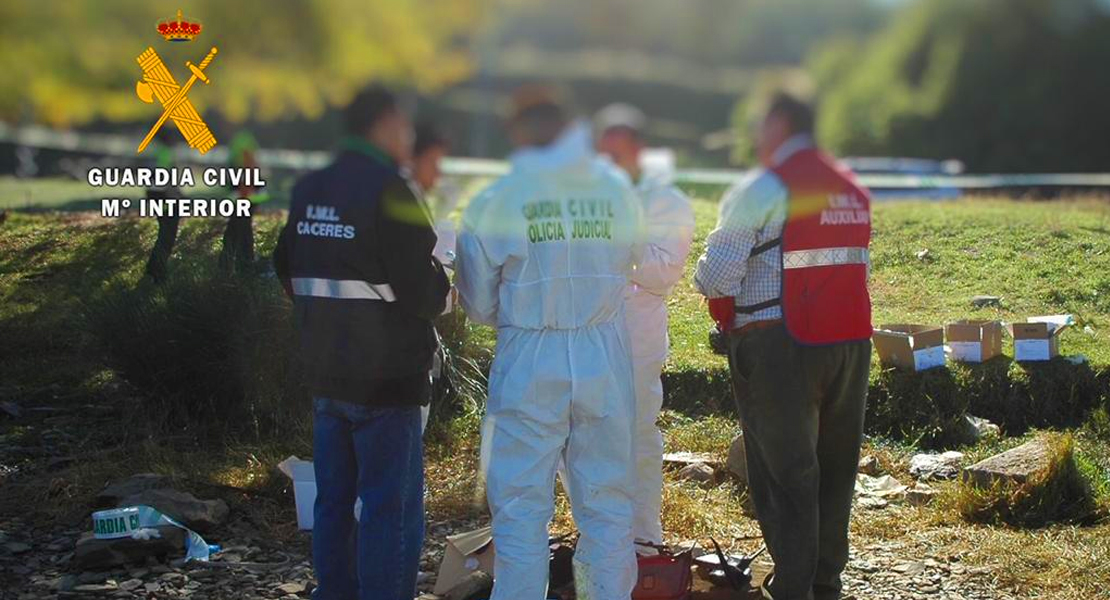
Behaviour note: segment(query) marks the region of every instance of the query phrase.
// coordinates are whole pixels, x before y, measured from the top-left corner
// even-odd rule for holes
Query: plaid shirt
[[[766,169],[750,175],[727,191],[721,200],[717,228],[708,235],[705,252],[698,261],[694,282],[701,293],[710,298],[735,297],[739,305],[748,306],[779,298],[781,294],[781,246],[776,246],[756,256],[751,256],[752,248],[781,237],[787,213],[788,189],[778,176]],[[774,164],[780,164],[799,150],[813,146],[809,136],[796,136],[786,141],[776,152],[773,158]],[[749,314],[736,314],[735,328],[752,322],[782,318],[781,307],[777,305]]]

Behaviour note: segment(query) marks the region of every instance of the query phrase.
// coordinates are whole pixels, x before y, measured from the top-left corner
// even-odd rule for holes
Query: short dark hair
[[[413,146],[413,156],[421,156],[426,152],[434,148],[445,148],[449,147],[449,142],[446,136],[434,125],[427,122],[423,122],[418,124],[415,128],[415,138]]]
[[[789,123],[792,134],[813,134],[815,123],[815,114],[811,105],[785,92],[778,92],[772,99],[768,109],[768,115],[777,115],[783,117]]]
[[[398,106],[396,96],[382,85],[373,85],[363,90],[356,95],[347,107],[344,114],[345,127],[348,134],[361,136],[367,134],[379,120],[397,110]]]
[[[566,112],[562,106],[553,102],[545,102],[525,108],[515,115],[511,125],[524,131],[531,144],[539,147],[546,146],[554,142],[568,125],[568,118]]]

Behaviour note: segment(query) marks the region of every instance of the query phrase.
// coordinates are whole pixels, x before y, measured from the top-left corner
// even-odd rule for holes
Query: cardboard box
[[[944,330],[937,326],[901,324],[879,326],[873,333],[873,341],[882,365],[888,367],[895,367],[918,371],[944,366],[945,362],[944,345]]]
[[[964,362],[980,363],[988,361],[1002,353],[1002,346],[1003,328],[1001,322],[984,320],[961,320],[947,324],[945,328],[945,335],[953,360]]]
[[[494,576],[494,563],[495,551],[492,538],[492,528],[488,526],[472,531],[448,536],[444,556],[438,574],[433,594],[444,595],[473,571],[479,570]]]
[[[1057,316],[1033,317],[1027,319],[1027,323],[1013,323],[1008,327],[1014,339],[1014,359],[1019,362],[1042,361],[1047,361],[1059,355],[1059,334],[1070,325],[1072,321],[1070,314]]]

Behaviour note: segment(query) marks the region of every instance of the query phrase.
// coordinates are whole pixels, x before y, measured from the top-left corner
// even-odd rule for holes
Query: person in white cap
[[[578,597],[593,600],[629,600],[637,576],[632,542],[633,428],[635,409],[630,353],[623,313],[625,287],[640,253],[640,207],[626,175],[595,155],[588,125],[571,123],[555,95],[536,88],[518,92],[509,131],[518,150],[510,157],[511,171],[474,199],[464,212],[457,247],[457,286],[463,307],[474,321],[498,327],[496,355],[491,369],[482,448],[496,554],[493,600],[545,600],[549,573],[549,525],[554,512],[554,489],[557,466],[565,460],[567,488],[580,537],[574,559],[575,582]]]
[[[663,401],[661,372],[668,354],[668,317],[666,301],[674,286],[681,280],[694,233],[694,214],[689,198],[672,184],[671,173],[661,171],[647,173],[642,162],[645,146],[642,134],[646,119],[641,110],[626,104],[612,104],[599,111],[594,119],[598,151],[607,156],[633,179],[643,209],[645,221],[645,250],[626,291],[626,316],[631,344],[637,411],[635,436],[636,488],[634,494],[635,511],[633,533],[637,542],[663,543],[661,513],[663,437],[656,424]]]

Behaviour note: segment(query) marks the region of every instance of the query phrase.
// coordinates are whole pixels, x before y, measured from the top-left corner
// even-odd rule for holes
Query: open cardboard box
[[[1014,339],[1014,359],[1019,362],[1040,361],[1047,361],[1059,355],[1059,334],[1071,324],[1072,320],[1071,315],[1060,315],[1058,316],[1030,317],[1025,323],[1013,323],[1008,327]]]
[[[889,324],[875,329],[873,333],[873,341],[882,365],[888,367],[895,367],[917,371],[921,371],[945,365],[944,344],[944,329],[938,326],[906,324]]]
[[[946,324],[945,334],[951,353],[952,360],[964,362],[979,363],[988,361],[1002,353],[1002,346],[1003,328],[1001,322],[988,320],[960,320]]]
[[[433,594],[444,595],[473,571],[481,571],[494,576],[494,561],[495,553],[491,527],[487,526],[473,531],[461,533],[447,537],[444,557],[440,566]]]

